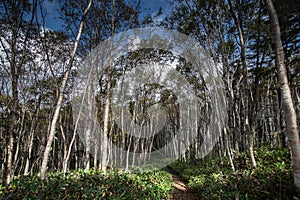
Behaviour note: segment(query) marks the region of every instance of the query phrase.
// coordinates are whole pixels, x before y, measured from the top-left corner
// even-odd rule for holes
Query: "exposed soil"
[[[173,187],[175,188],[171,198],[169,199],[172,200],[199,200],[199,199],[196,194],[188,185],[188,183],[175,173],[172,169],[168,167],[167,170],[168,172],[172,174]]]

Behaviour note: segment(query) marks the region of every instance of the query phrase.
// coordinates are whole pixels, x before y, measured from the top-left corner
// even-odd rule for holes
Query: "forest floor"
[[[166,171],[173,175],[172,176],[173,187],[175,188],[170,199],[171,200],[199,200],[196,193],[189,187],[187,181],[183,179],[175,173],[172,169],[168,167]]]

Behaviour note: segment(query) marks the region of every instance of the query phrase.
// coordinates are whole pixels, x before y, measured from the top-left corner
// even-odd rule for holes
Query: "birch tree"
[[[59,117],[60,108],[61,108],[64,95],[64,91],[67,83],[68,78],[70,74],[76,54],[78,47],[79,42],[83,28],[85,20],[86,20],[86,16],[92,4],[92,0],[89,0],[88,4],[85,10],[84,11],[80,24],[79,28],[74,45],[73,51],[72,51],[70,60],[68,64],[67,69],[62,80],[61,87],[60,85],[59,91],[59,95],[57,101],[55,110],[51,123],[48,137],[46,147],[44,152],[40,174],[41,179],[44,179],[46,174],[48,159],[52,144],[55,134],[56,124]]]
[[[275,61],[277,69],[278,81],[280,89],[283,106],[283,108],[285,115],[287,127],[286,128],[288,139],[291,150],[291,156],[294,178],[294,183],[298,191],[300,192],[300,149],[299,130],[297,124],[297,118],[292,98],[291,91],[289,86],[287,74],[284,57],[284,53],[281,39],[281,35],[280,26],[276,9],[272,0],[266,0],[266,4],[268,9],[270,18],[272,33],[275,55]]]
[[[232,15],[233,19],[238,31],[240,47],[241,51],[241,55],[243,82],[243,96],[244,116],[244,128],[247,135],[248,141],[249,152],[251,160],[252,167],[256,168],[256,161],[254,156],[253,145],[253,135],[250,124],[249,117],[249,102],[248,73],[246,57],[246,49],[245,38],[244,36],[245,34],[242,27],[242,23],[240,17],[239,19],[240,14],[237,15],[234,10],[231,0],[227,1],[229,2],[230,11]],[[240,6],[238,3],[238,7]]]
[[[26,63],[30,61],[28,53],[29,43],[31,36],[34,31],[34,26],[36,10],[37,10],[38,0],[32,1],[4,1],[0,1],[1,11],[1,22],[3,23],[1,26],[1,33],[0,46],[4,53],[4,55],[2,55],[8,64],[9,68],[7,68],[10,74],[9,87],[7,93],[12,95],[12,103],[9,109],[9,117],[10,123],[8,133],[6,136],[6,150],[7,154],[4,162],[3,183],[5,185],[9,184],[14,175],[14,160],[16,160],[17,155],[14,155],[16,138],[18,133],[17,127],[17,123],[20,118],[19,111],[19,84],[22,71],[24,72]],[[29,18],[28,20],[24,19],[26,14]]]

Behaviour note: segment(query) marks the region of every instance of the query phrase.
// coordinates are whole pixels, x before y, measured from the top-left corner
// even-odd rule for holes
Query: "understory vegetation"
[[[2,199],[157,199],[157,200],[169,198],[172,192],[172,187],[171,174],[163,171],[155,171],[157,172],[148,171],[134,174],[122,172],[112,171],[105,175],[101,172],[91,170],[85,173],[82,169],[75,171],[71,171],[64,176],[62,173],[49,173],[46,179],[42,180],[37,176],[25,176],[17,177],[9,186],[2,189]]]
[[[218,155],[211,154],[203,159],[184,161],[176,161],[169,166],[178,175],[187,181],[191,189],[202,199],[292,199],[298,195],[293,184],[293,178],[290,160],[290,153],[289,149],[272,149],[264,147],[255,150],[255,155],[257,159],[257,168],[251,169],[251,162],[247,153],[239,153],[234,156],[234,163],[236,171],[234,173],[227,157],[222,157],[222,161]],[[104,175],[101,171],[89,170],[86,174],[83,170],[69,171],[65,176],[60,172],[48,173],[46,180],[41,180],[38,175],[34,176],[22,176],[16,177],[12,183],[6,187],[0,187],[0,194],[2,194],[2,199],[129,199],[170,199],[173,190],[172,183],[172,175],[165,171],[147,171],[135,174],[115,171],[111,170],[108,174]]]
[[[186,162],[178,161],[172,164],[171,167],[176,173],[188,181],[189,185],[198,195],[202,199],[292,199],[297,196],[296,190],[293,184],[293,177],[290,159],[289,149],[272,149],[265,147],[255,150],[255,155],[257,159],[257,168],[251,170],[251,162],[247,153],[241,153],[235,157],[234,163],[236,171],[234,173],[226,156],[222,158],[223,164],[218,156],[194,161]]]

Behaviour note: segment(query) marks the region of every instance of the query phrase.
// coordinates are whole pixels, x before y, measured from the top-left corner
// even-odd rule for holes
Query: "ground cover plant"
[[[235,156],[234,162],[236,171],[235,172],[231,169],[227,158],[223,156],[223,165],[218,156],[211,158],[207,158],[195,161],[186,161],[188,162],[178,161],[172,164],[171,167],[188,182],[190,187],[197,193],[200,199],[284,199],[292,199],[297,196],[295,188],[293,185],[293,177],[290,160],[289,149],[272,149],[264,147],[256,150],[255,155],[257,159],[258,165],[256,169],[251,169],[250,159],[246,152]]]
[[[65,177],[61,172],[48,173],[46,180],[42,180],[37,176],[22,176],[15,178],[13,182],[7,187],[1,189],[2,195],[2,199],[157,199],[157,200],[169,198],[172,192],[172,187],[171,176],[169,173],[162,171],[148,171],[136,174],[123,172],[111,171],[106,175],[101,172],[91,170],[86,173],[82,170],[68,172]]]

